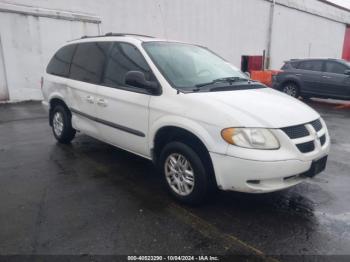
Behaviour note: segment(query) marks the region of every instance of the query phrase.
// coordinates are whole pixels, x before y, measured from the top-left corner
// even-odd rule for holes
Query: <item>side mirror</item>
[[[159,91],[159,87],[157,82],[150,81],[146,80],[145,74],[143,72],[139,71],[128,71],[125,77],[125,84],[136,87],[142,88],[147,90],[151,92],[152,93],[156,93]]]
[[[344,71],[344,74],[350,76],[350,69],[348,69]]]
[[[251,78],[251,74],[248,72],[244,72],[244,74],[250,78]]]

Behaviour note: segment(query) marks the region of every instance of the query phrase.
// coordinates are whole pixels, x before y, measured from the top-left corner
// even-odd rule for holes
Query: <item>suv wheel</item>
[[[297,84],[292,82],[289,82],[287,83],[283,86],[282,91],[283,92],[293,97],[298,98],[299,96],[299,88]]]
[[[165,185],[170,193],[179,201],[189,204],[197,204],[203,201],[210,191],[210,183],[209,174],[207,173],[201,158],[192,148],[185,144],[180,142],[172,142],[167,145],[163,149],[158,162]]]
[[[58,142],[65,144],[67,144],[71,142],[74,138],[76,133],[76,130],[72,128],[71,121],[71,114],[66,108],[61,105],[58,105],[54,107],[52,114],[52,127],[53,133]]]

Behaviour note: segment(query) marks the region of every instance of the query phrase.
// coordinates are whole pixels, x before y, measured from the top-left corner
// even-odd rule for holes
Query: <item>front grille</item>
[[[294,140],[296,146],[302,154],[303,153],[308,153],[313,152],[316,148],[316,143],[314,133],[316,132],[321,144],[321,147],[325,145],[327,139],[326,134],[323,129],[324,128],[322,123],[320,119],[307,123],[303,125],[299,125],[290,127],[283,128],[281,129],[290,139]],[[306,138],[301,141],[308,141],[304,143],[302,143],[298,142],[297,140],[302,138]]]
[[[326,135],[323,135],[320,139],[321,145],[323,146],[326,142]]]
[[[287,134],[289,138],[294,139],[304,137],[309,135],[309,132],[304,125],[297,125],[299,126],[295,126],[284,128],[281,129]]]
[[[300,152],[304,153],[308,153],[314,151],[315,149],[314,141],[309,141],[311,142],[301,143],[303,144],[298,144],[297,147],[300,151]]]
[[[319,132],[322,128],[322,124],[320,120],[318,120],[320,119],[316,120],[310,123],[316,131],[317,132]]]

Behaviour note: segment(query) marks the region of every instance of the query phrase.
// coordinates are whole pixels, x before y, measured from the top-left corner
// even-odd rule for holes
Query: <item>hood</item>
[[[211,108],[210,115],[216,119],[218,125],[222,125],[225,119],[225,124],[230,126],[251,127],[280,128],[302,124],[310,122],[320,117],[318,113],[310,107],[302,102],[285,94],[270,88],[263,88],[261,89],[244,90],[230,91],[214,92],[192,93],[188,95],[194,99],[199,100],[198,102],[207,108]],[[193,108],[192,113],[196,108]],[[219,116],[221,116],[218,122]]]

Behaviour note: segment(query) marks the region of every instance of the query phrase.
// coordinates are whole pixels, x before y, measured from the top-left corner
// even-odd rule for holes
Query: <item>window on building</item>
[[[99,84],[101,79],[104,67],[107,57],[110,45],[110,42],[88,42],[86,43],[80,43],[78,46],[73,59],[70,72],[70,78],[77,80],[86,82],[94,84]]]
[[[126,86],[125,81],[125,77],[128,71],[140,71],[144,73],[146,77],[146,80],[153,81],[155,80],[149,67],[143,56],[137,48],[130,44],[124,43],[115,43],[111,50],[102,83],[107,86],[115,88]]]
[[[49,63],[47,67],[47,73],[55,75],[64,77],[68,77],[69,73],[69,71],[72,59],[76,46],[77,45],[67,45],[69,46],[62,47],[53,57]]]
[[[316,71],[322,71],[323,66],[323,62],[321,61],[314,60],[312,61],[304,61],[299,63],[298,68],[299,69],[303,70]]]
[[[345,70],[349,69],[346,66],[339,63],[338,62],[328,61],[326,64],[325,71],[329,73],[342,74],[346,73],[345,72]]]

